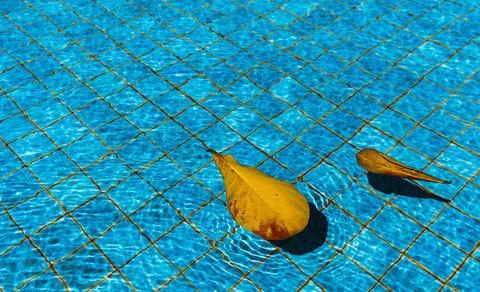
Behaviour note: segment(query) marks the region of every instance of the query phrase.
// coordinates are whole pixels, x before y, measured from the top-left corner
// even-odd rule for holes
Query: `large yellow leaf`
[[[306,198],[290,183],[270,176],[260,171],[254,167],[248,167],[239,163],[230,155],[224,155],[211,151],[213,155],[215,162],[223,177],[228,203],[228,209],[236,222],[248,230],[268,240],[282,240],[290,237],[300,232],[307,226],[309,218],[309,207]]]
[[[398,161],[393,158],[386,155],[373,148],[366,148],[356,153],[357,163],[363,168],[372,173],[385,175],[405,178],[409,179],[449,184],[453,181],[448,181],[442,180],[415,169],[404,164]]]

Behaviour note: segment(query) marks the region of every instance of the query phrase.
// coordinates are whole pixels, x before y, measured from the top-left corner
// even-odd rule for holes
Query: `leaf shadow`
[[[303,255],[313,251],[324,244],[327,237],[328,227],[328,222],[326,216],[322,213],[318,211],[313,203],[308,203],[310,211],[310,219],[305,229],[299,233],[285,240],[267,240],[271,243],[286,252],[295,255]]]
[[[368,171],[367,176],[368,180],[371,186],[376,190],[383,193],[389,194],[393,193],[398,195],[416,198],[429,199],[436,200],[442,202],[449,202],[449,200],[434,194],[426,191],[415,184],[413,184],[401,178],[372,173]]]

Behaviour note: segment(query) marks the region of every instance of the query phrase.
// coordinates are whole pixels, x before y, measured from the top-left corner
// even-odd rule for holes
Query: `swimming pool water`
[[[0,4],[0,291],[465,291],[476,291],[480,280],[480,121],[480,2],[476,0],[378,0],[268,0],[179,0],[175,1],[121,0],[2,0]],[[308,227],[298,235],[282,242],[268,242],[238,226],[228,212],[222,179],[207,148],[232,155],[240,162],[292,183],[307,197],[312,214]],[[368,173],[356,164],[355,153],[364,148],[374,148],[418,169],[454,183],[447,185],[390,178]]]

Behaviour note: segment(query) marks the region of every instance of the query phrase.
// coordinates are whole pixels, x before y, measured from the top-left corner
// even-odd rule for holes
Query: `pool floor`
[[[146,0],[2,0],[0,9],[0,291],[235,291],[477,291],[480,278],[480,0],[365,0],[205,0],[150,1]],[[223,181],[208,149],[234,156],[238,161],[293,184],[309,201],[310,219],[306,230],[285,241],[267,241],[237,225],[228,211]],[[374,148],[408,165],[453,184],[418,182],[368,173],[357,164],[355,154],[363,148]]]

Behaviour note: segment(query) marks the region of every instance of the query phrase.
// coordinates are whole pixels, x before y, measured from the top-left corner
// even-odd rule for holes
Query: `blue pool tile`
[[[76,113],[76,116],[86,124],[89,128],[94,129],[108,123],[120,115],[106,102],[99,100],[88,105]]]
[[[61,202],[65,206],[67,210],[71,210],[75,208],[87,200],[96,195],[100,192],[97,186],[93,183],[91,179],[86,176],[82,173],[78,173],[50,189],[51,194]]]
[[[187,174],[176,165],[169,159],[164,157],[158,162],[144,170],[139,174],[143,177],[150,182],[157,192],[161,193],[173,184],[184,178]],[[163,175],[159,176],[158,173],[168,173],[168,175]]]
[[[401,58],[408,54],[408,51],[392,43],[387,41],[380,44],[371,50],[375,53],[388,60],[392,62],[396,62],[397,61]]]
[[[329,51],[339,56],[344,60],[348,62],[352,62],[358,58],[365,53],[365,50],[351,42],[347,41],[346,41],[333,48]]]
[[[471,79],[458,90],[458,93],[465,97],[469,98],[476,101],[479,101],[478,95],[479,89],[479,82],[475,80]],[[478,76],[475,78],[479,79],[480,75],[478,73],[474,76]]]
[[[375,77],[363,71],[358,67],[353,65],[348,67],[343,71],[337,75],[338,79],[358,89],[359,89],[365,86],[375,80]]]
[[[30,168],[45,186],[50,186],[55,183],[80,169],[69,159],[60,151],[53,152],[54,153],[44,157],[30,165]]]
[[[341,71],[342,70],[347,66],[347,63],[341,60],[336,56],[330,53],[327,53],[323,54],[313,62],[312,63],[316,68],[330,75],[334,75]]]
[[[429,38],[437,34],[441,31],[441,28],[435,24],[431,22],[420,19],[415,19],[407,25],[406,29],[415,34],[423,38]]]
[[[447,69],[443,67],[439,67],[435,69],[430,73],[425,78],[435,84],[452,91],[456,90],[457,88],[465,82],[466,78],[465,76],[459,73],[452,70]]]
[[[112,69],[114,69],[126,63],[132,59],[135,58],[129,54],[119,47],[116,47],[114,48],[96,56],[97,59],[108,67]]]
[[[3,90],[7,91],[34,81],[34,76],[26,69],[21,66],[17,66],[12,69],[5,72],[0,75],[0,87],[1,85]]]
[[[269,41],[282,48],[285,49],[292,46],[294,44],[301,39],[299,36],[288,30],[282,29],[280,29],[266,37]]]
[[[177,185],[167,191],[163,195],[163,197],[172,203],[177,209],[181,211],[181,214],[185,217],[189,216],[200,207],[200,206],[213,198],[211,193],[207,191],[204,187],[200,185],[192,179],[188,177],[188,179],[182,181]],[[188,190],[196,192],[196,197],[191,197],[187,191]]]
[[[40,127],[44,127],[50,124],[64,116],[70,113],[67,107],[61,104],[61,102],[56,98],[51,98],[26,111],[26,113],[35,124]]]
[[[249,134],[260,126],[265,123],[265,119],[246,106],[241,106],[230,113],[225,117],[223,119],[224,122],[231,127],[236,131],[242,135],[245,136]],[[274,98],[270,96],[273,104],[278,103]],[[255,110],[255,103],[251,105],[253,106]],[[254,103],[256,100],[254,98]],[[262,114],[262,111],[259,112]]]
[[[0,246],[0,253],[2,253],[15,244],[18,244],[21,240],[25,238],[22,233],[20,229],[12,222],[7,213],[2,215],[0,215],[0,226],[4,231],[0,237],[1,241]]]
[[[123,215],[109,199],[104,195],[102,195],[95,198],[71,213],[74,217],[84,229],[90,237],[95,238],[116,222],[123,218]]]
[[[373,35],[372,34],[362,30],[351,37],[350,38],[349,40],[354,43],[366,49],[370,49],[378,44],[383,41],[381,39]]]
[[[206,107],[210,111],[217,116],[221,118],[239,106],[241,104],[237,100],[230,95],[222,91],[221,91],[209,97],[206,100],[202,101],[202,105]],[[233,95],[237,98],[239,96]]]
[[[268,287],[277,286],[280,291],[290,291],[299,287],[306,280],[306,276],[302,273],[282,255],[278,253],[276,253],[270,257],[252,272],[248,277],[264,289]],[[277,274],[280,278],[274,278],[266,276],[273,273]]]
[[[434,158],[441,151],[447,146],[448,142],[447,140],[439,136],[431,131],[426,129],[422,127],[416,127],[413,131],[408,134],[408,136],[403,139],[404,143],[409,146],[432,158]]]
[[[108,262],[100,252],[93,244],[90,244],[78,251],[72,256],[60,262],[55,265],[56,270],[65,281],[69,287],[79,290],[87,289],[92,286],[103,278],[109,273],[113,271],[113,267]]]
[[[475,245],[478,240],[478,230],[480,230],[480,224],[474,220],[466,216],[455,209],[447,207],[442,213],[439,219],[436,220],[431,226],[431,230],[437,233],[453,243],[466,252],[469,253]]]
[[[477,164],[480,160],[480,156],[472,153],[455,145],[451,145],[438,157],[437,162],[458,174],[468,179],[472,177],[478,170]],[[451,161],[451,157],[456,157],[455,162]]]
[[[103,74],[88,82],[88,86],[90,86],[100,97],[104,97],[110,94],[117,92],[121,89],[127,86],[125,82],[123,81],[113,73],[109,72],[110,73]]]
[[[440,106],[441,109],[447,111],[457,117],[470,122],[474,120],[478,115],[476,114],[480,109],[480,104],[476,103],[472,101],[455,94],[451,96],[447,101]],[[468,108],[470,111],[465,110]]]
[[[267,92],[266,92],[257,96],[253,99],[248,102],[249,107],[250,106],[257,112],[267,119],[270,119],[286,109],[288,107],[286,103]],[[237,111],[242,108],[241,106]]]
[[[218,91],[218,87],[225,85],[229,83],[239,76],[238,74],[237,76],[222,78],[224,77],[219,77],[219,68],[214,68],[215,71],[209,71],[205,76],[217,84],[215,84],[203,77],[198,76],[187,81],[187,83],[181,86],[180,89],[182,92],[192,99],[196,101],[200,101],[206,97],[209,96],[215,92]],[[226,65],[217,65],[220,66],[227,66],[230,68],[227,70],[233,70],[230,66]],[[226,75],[230,72],[225,72]],[[198,89],[201,88],[201,90]]]
[[[154,188],[145,181],[138,176],[134,175],[128,178],[124,181],[120,182],[120,184],[112,189],[107,193],[114,201],[125,213],[129,214],[136,210],[145,204],[149,200],[158,195]]]
[[[78,23],[73,25],[66,28],[62,31],[65,36],[75,42],[78,42],[99,32],[98,31],[92,24],[82,21]]]
[[[118,223],[105,234],[95,240],[98,245],[111,261],[118,267],[122,266],[135,255],[149,244],[149,241],[139,231],[136,226],[132,224],[129,220],[125,220]]]
[[[186,64],[182,62],[178,62],[176,63],[163,69],[159,72],[160,75],[172,83],[177,86],[182,84],[187,80],[198,75],[198,73]]]
[[[63,69],[63,66],[51,56],[48,56],[41,58],[29,63],[25,64],[25,66],[30,72],[34,74],[37,79],[41,79],[45,78],[49,76],[54,72],[58,70]]]
[[[48,226],[39,233],[33,236],[32,237],[33,242],[37,245],[51,262],[57,261],[73,252],[75,249],[88,242],[88,238],[83,234],[79,226],[68,216],[66,216],[53,224]]]
[[[169,52],[164,48],[157,48],[148,54],[141,57],[140,56],[140,61],[156,71],[161,69],[167,66],[172,64],[178,60],[173,54]]]
[[[169,42],[163,46],[173,53],[178,57],[183,59],[192,54],[200,50],[201,50],[201,48],[190,41],[184,38],[180,38]]]
[[[475,200],[472,199],[480,192],[479,188],[475,186],[471,183],[469,183],[455,198],[453,201],[453,204],[458,207],[465,212],[469,214],[473,217],[477,219],[479,219],[480,217],[480,213],[478,209],[479,209],[477,204],[471,203]]]
[[[334,246],[339,249],[343,248],[345,244],[351,240],[360,230],[363,227],[353,219],[353,218],[346,214],[340,209],[334,205],[330,205],[327,209],[321,212],[326,216],[328,223],[328,228],[327,241]]]
[[[268,159],[267,161],[258,167],[258,171],[259,170],[273,177],[286,181],[293,183],[293,182],[297,181],[297,177],[290,171],[282,166],[278,163],[272,159]]]
[[[137,129],[123,118],[118,118],[112,122],[100,127],[95,130],[96,134],[112,149],[115,149],[127,143],[140,133]]]
[[[129,53],[137,57],[141,56],[150,52],[155,48],[159,46],[158,44],[149,38],[148,38],[144,35],[140,35],[130,40],[123,43],[122,42],[122,47]]]
[[[414,53],[410,53],[403,59],[398,63],[400,66],[410,72],[414,73],[418,75],[424,75],[434,68],[437,64],[425,59]]]
[[[4,176],[9,174],[14,171],[20,169],[23,165],[22,161],[18,159],[16,154],[6,147],[2,147],[1,149],[0,147],[0,161],[3,166],[2,170],[0,172],[0,176]]]
[[[209,25],[210,28],[221,36],[224,36],[229,34],[242,28],[239,24],[233,21],[227,17],[221,17],[212,21]]]
[[[400,27],[404,26],[413,19],[412,16],[411,16],[406,13],[401,12],[397,10],[392,10],[382,16],[381,17],[382,20],[389,22],[396,25]]]
[[[0,283],[4,289],[12,291],[25,281],[40,273],[48,267],[48,264],[36,249],[27,240],[15,247],[5,254],[0,257],[0,259],[4,264],[1,270],[0,277]]]
[[[391,110],[387,109],[387,110],[383,112],[378,116],[371,121],[371,124],[379,128],[389,134],[397,138],[401,138],[402,137],[415,126],[414,122],[404,116],[397,113]]]
[[[88,128],[83,125],[74,115],[69,115],[64,118],[56,122],[50,126],[44,129],[45,133],[60,147],[62,147],[76,140],[89,132]]]
[[[176,209],[173,208],[167,201],[160,197],[155,198],[144,207],[130,217],[140,228],[142,228],[143,232],[153,240],[155,240],[166,232],[170,230],[173,226],[179,223],[183,219],[178,214]]]
[[[278,9],[269,14],[265,16],[268,19],[272,21],[276,24],[280,26],[286,26],[290,24],[297,19],[294,15],[283,10]],[[258,16],[254,13],[247,10],[248,11],[253,14],[251,16],[252,20],[258,18]]]
[[[192,41],[196,44],[202,47],[204,47],[212,44],[220,38],[217,34],[207,27],[203,26],[190,33],[186,35],[187,38]]]
[[[2,33],[2,39],[0,42],[0,48],[4,49],[5,50],[9,50],[22,46],[26,45],[32,41],[32,39],[24,33],[19,30],[18,28],[13,30],[7,31]],[[13,42],[8,42],[9,39],[14,39],[17,41]]]
[[[146,33],[156,28],[161,25],[156,19],[146,13],[139,17],[129,21],[128,23],[132,26],[137,30],[143,33]],[[150,44],[154,47],[159,46],[152,43]]]
[[[25,109],[31,107],[48,98],[53,94],[43,85],[38,82],[34,82],[23,86],[9,93],[10,98],[14,99],[20,108]]]
[[[85,167],[95,162],[103,156],[111,152],[104,146],[100,140],[90,133],[79,140],[68,146],[63,149],[67,155],[77,163],[81,167]]]
[[[119,273],[116,272],[105,281],[101,283],[92,290],[91,291],[99,292],[102,291],[106,290],[123,291],[127,291],[132,288],[130,288],[122,277]]]
[[[249,138],[250,141],[258,147],[264,150],[272,155],[282,148],[289,142],[293,139],[290,136],[281,131],[276,127],[270,123],[266,123],[253,133]],[[273,140],[276,143],[272,143]]]
[[[398,251],[386,243],[367,229],[364,229],[347,247],[344,252],[350,258],[364,267],[377,277],[380,277],[400,255]]]
[[[355,148],[348,144],[344,144],[343,146],[327,158],[327,161],[333,163],[335,166],[349,174],[350,176],[355,177],[359,176],[365,170],[358,166],[355,156],[357,152]]]
[[[362,92],[386,104],[392,103],[397,97],[403,93],[403,91],[391,85],[386,83],[381,80],[376,80],[362,89]]]
[[[123,90],[118,93],[108,96],[105,100],[114,106],[115,110],[116,110],[122,114],[125,114],[133,110],[146,101],[141,95],[131,88],[127,88]]]
[[[42,291],[40,290],[53,291],[60,291],[63,289],[65,289],[61,281],[57,275],[53,273],[53,272],[50,268],[49,270],[26,284],[24,289],[31,290]]]
[[[422,80],[409,91],[409,93],[435,106],[437,105],[450,95],[451,93],[427,81]]]
[[[445,205],[445,203],[441,201],[423,198],[421,196],[425,196],[425,191],[421,190],[416,186],[410,183],[392,202],[393,204],[401,209],[406,213],[413,218],[417,220],[422,224],[426,225],[430,223],[438,213]],[[443,193],[438,193],[437,195],[444,199],[448,199],[448,195]]]
[[[152,246],[151,246],[130,262],[126,266],[121,269],[123,273],[136,289],[143,291],[149,291],[157,289],[161,286],[176,274],[178,273],[178,269],[174,266]],[[144,280],[150,278],[153,280],[146,281]]]
[[[185,277],[196,284],[194,285],[201,290],[209,290],[228,289],[238,282],[242,278],[242,274],[230,264],[222,259],[223,255],[213,248],[206,256],[201,259],[192,267],[185,272]],[[217,273],[219,269],[228,274],[228,277],[222,276],[226,274]]]
[[[382,211],[369,226],[370,228],[381,236],[386,240],[401,250],[404,250],[418,234],[422,231],[422,227],[411,220],[388,205]]]
[[[7,209],[18,203],[28,198],[33,196],[42,189],[37,180],[30,172],[27,168],[22,168],[16,172],[0,180],[0,201]]]
[[[281,114],[271,120],[274,124],[278,126],[286,132],[291,135],[295,137],[299,135],[303,132],[309,128],[314,124],[313,120],[307,117],[298,110],[291,108],[285,111]]]
[[[395,140],[386,136],[386,135],[382,133],[378,130],[369,125],[367,125],[359,132],[348,141],[360,148],[374,148],[380,151],[384,152],[394,145],[396,144]]]
[[[120,24],[121,20],[116,17],[115,17],[112,13],[108,12],[88,20],[88,21],[97,27],[101,30],[107,30],[111,28]]]
[[[275,155],[279,162],[285,165],[291,169],[296,175],[300,175],[313,166],[319,162],[322,158],[317,155],[311,151],[302,146],[298,142],[294,141],[293,143],[288,146],[282,151]],[[296,164],[297,159],[301,159],[307,163],[300,165]]]
[[[365,223],[371,219],[376,213],[385,203],[383,200],[360,185],[355,183],[339,195],[335,200],[340,206],[349,212],[353,215],[363,223]]]
[[[304,98],[298,101],[295,105],[295,107],[301,110],[311,117],[317,120],[321,119],[325,114],[333,110],[336,107],[332,103],[323,98],[317,94],[311,93]]]
[[[221,60],[212,55],[208,52],[207,52],[203,50],[198,52],[191,55],[184,59],[184,61],[188,64],[195,70],[200,71],[204,71],[209,69],[215,65],[221,62]],[[191,77],[195,76],[192,72],[190,77]],[[229,61],[231,60],[230,58]]]
[[[238,224],[233,220],[231,214],[227,210],[225,203],[220,200],[214,199],[207,206],[202,208],[197,212],[191,216],[190,220],[203,234],[212,240],[218,241],[228,233],[230,233],[233,231],[233,227]]]
[[[410,260],[403,258],[394,268],[390,270],[387,274],[382,280],[389,288],[395,291],[412,291],[426,289],[434,291],[438,290],[442,285],[439,281],[429,275],[424,271],[410,261]]]
[[[270,87],[276,83],[283,77],[286,75],[267,64],[263,64],[249,72],[247,75],[256,85],[265,89],[266,89]]]
[[[422,45],[418,48],[414,52],[425,58],[429,60],[434,62],[439,63],[446,61],[450,56],[454,54],[454,51],[450,49],[443,46],[438,45],[432,42],[426,42],[426,43]],[[460,37],[456,36],[456,40],[460,41]],[[440,43],[444,43],[444,41],[438,40]],[[432,38],[434,40],[439,36]],[[439,35],[440,36],[444,33],[442,33]],[[443,32],[447,33],[447,31]]]
[[[115,158],[114,155],[110,155],[101,161],[86,169],[87,174],[94,179],[97,184],[102,188],[102,191],[105,191],[122,179],[129,175],[132,171],[122,162]]]
[[[299,70],[292,74],[292,77],[296,78],[300,83],[312,89],[319,87],[321,85],[331,77],[321,72],[311,65],[309,63],[308,65]]]
[[[475,288],[475,283],[479,280],[479,274],[480,266],[479,262],[470,257],[462,268],[449,283],[455,288],[460,290],[467,291]]]
[[[399,88],[402,90],[407,90],[412,88],[418,82],[419,78],[419,77],[409,72],[398,67],[393,67],[382,76],[381,79],[386,82]]]
[[[325,98],[329,100],[334,103],[338,104],[340,103],[355,93],[355,89],[348,85],[335,79],[331,79],[318,89],[317,87],[317,91]]]
[[[385,108],[383,105],[365,95],[361,93],[357,93],[346,101],[346,102],[341,105],[341,107],[364,119],[369,120]]]
[[[436,275],[443,279],[447,279],[450,275],[462,261],[465,256],[465,254],[451,245],[427,231],[427,232],[422,235],[408,251],[408,255],[413,259],[417,261],[426,267]]]
[[[44,225],[56,219],[64,214],[61,208],[54,199],[53,199],[45,192],[41,192],[41,193],[27,201],[9,210],[10,214],[21,229],[28,235],[29,235],[35,232]]]
[[[81,49],[78,45],[74,44],[71,45],[63,49],[52,54],[59,62],[66,66],[69,66],[82,61],[86,60],[90,56],[88,54]]]
[[[143,10],[137,6],[129,3],[125,5],[123,5],[115,9],[114,12],[117,16],[125,21],[127,21],[138,16],[143,13]]]
[[[324,119],[322,120],[322,124],[342,136],[343,138],[348,139],[354,132],[358,130],[360,126],[362,126],[364,122],[358,118],[340,109],[336,109],[331,113]]]
[[[193,106],[188,109],[175,118],[176,120],[185,125],[187,129],[193,132],[193,133],[197,133],[216,121],[215,117],[200,106]]]
[[[125,117],[137,127],[143,131],[147,131],[160,123],[165,122],[168,118],[158,107],[149,102],[136,109],[127,115]]]
[[[290,53],[307,62],[311,61],[318,57],[318,56],[324,52],[324,50],[318,46],[309,41],[302,40],[293,47],[289,49]]]
[[[224,186],[221,174],[216,165],[212,160],[212,162],[203,167],[202,169],[194,174],[193,177],[203,185],[206,189],[211,191],[215,196],[219,195],[224,190]],[[253,148],[255,152],[260,152],[249,144],[249,146]],[[247,142],[242,142],[232,149],[239,147],[238,145],[243,145],[241,144]],[[206,196],[205,200],[209,200],[208,196]],[[242,163],[246,162],[239,160],[237,160]],[[233,157],[237,158],[238,155]]]
[[[199,138],[205,141],[208,147],[217,151],[221,151],[224,149],[229,147],[238,142],[242,140],[242,137],[237,134],[224,124],[220,122],[217,122],[209,128],[198,135]]]
[[[279,55],[273,59],[268,62],[276,68],[286,73],[290,74],[296,71],[301,68],[305,65],[305,62],[295,57],[291,54],[287,53],[284,53]]]
[[[424,118],[434,110],[432,106],[421,100],[409,94],[405,94],[400,100],[393,104],[392,108],[410,117],[416,121],[422,120]]]
[[[246,29],[250,30],[259,35],[264,37],[268,35],[272,32],[280,28],[280,27],[274,24],[270,21],[265,19],[266,18],[260,18],[260,19],[253,22],[246,26]]]
[[[355,279],[356,283],[353,291],[365,291],[372,287],[375,283],[375,279],[368,275],[360,268],[344,256],[343,255],[339,255],[334,258],[335,259],[314,278],[316,282],[327,291],[335,291],[353,288],[350,284],[350,279]],[[344,273],[339,271],[347,271]]]
[[[321,156],[325,156],[341,144],[343,140],[328,130],[324,126],[316,125],[306,133],[302,135],[299,139],[300,141],[309,147]],[[318,143],[318,137],[323,137],[323,143]]]
[[[174,122],[170,120],[164,123],[159,126],[148,132],[147,131],[147,136],[151,138],[157,146],[161,148],[165,153],[170,151],[191,136],[191,135],[182,128],[179,124]]]
[[[107,68],[99,62],[96,61],[92,59],[73,65],[70,68],[81,81],[84,82],[88,81],[99,75],[108,71],[108,68]]]
[[[152,70],[146,66],[137,61],[132,61],[122,66],[114,71],[121,78],[127,82],[131,84],[133,84],[140,80],[152,75]]]
[[[478,69],[480,65],[480,61],[475,58],[472,58],[468,56],[463,54],[457,53],[444,65],[449,68],[463,73],[468,76],[470,76],[474,74]]]
[[[131,142],[128,143],[123,147],[116,151],[120,158],[128,164],[131,168],[138,170],[155,161],[162,156],[163,152],[159,148],[152,144],[150,140],[143,135],[141,135]]]
[[[423,119],[422,124],[431,129],[435,129],[435,130],[449,139],[452,139],[458,135],[467,125],[467,124],[461,121],[442,111],[436,110],[424,120]]]
[[[472,150],[478,153],[480,153],[480,145],[479,141],[480,137],[480,130],[477,129],[471,126],[470,126],[455,140],[458,143],[462,146]]]
[[[369,52],[362,56],[356,63],[358,65],[362,68],[366,70],[368,72],[378,76],[379,75],[389,69],[392,65],[392,63],[380,57],[375,54]]]

